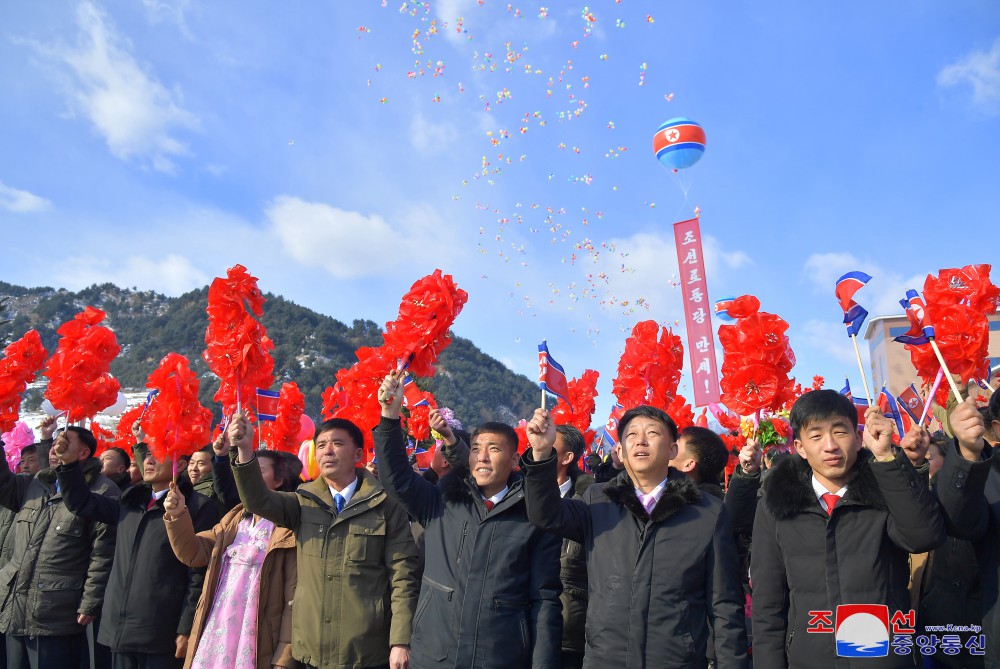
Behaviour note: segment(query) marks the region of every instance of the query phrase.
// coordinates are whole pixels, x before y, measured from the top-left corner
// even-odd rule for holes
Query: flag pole
[[[870,406],[872,406],[872,396],[866,374],[864,368],[856,336],[855,334],[851,334],[851,338],[854,346],[855,352],[866,394],[866,398]]]
[[[541,408],[543,411],[546,410],[546,402],[547,404],[546,392],[544,388],[541,391]]]
[[[929,395],[925,402],[923,412],[920,418],[918,425],[922,425],[930,410],[931,403],[934,401],[934,397],[939,387],[944,375],[944,369],[940,368]]]
[[[957,403],[962,403],[963,400],[959,389],[953,378],[944,358],[934,338],[928,336],[928,340],[941,366],[943,372],[948,381]]]

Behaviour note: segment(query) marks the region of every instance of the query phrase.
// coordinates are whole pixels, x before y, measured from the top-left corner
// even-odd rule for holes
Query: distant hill
[[[106,325],[113,329],[123,350],[110,368],[125,389],[144,389],[146,379],[164,355],[174,350],[186,356],[202,378],[201,401],[210,407],[219,383],[201,357],[207,323],[207,287],[173,298],[150,291],[137,291],[108,284],[92,286],[78,292],[46,287],[28,288],[0,282],[0,344],[5,345],[31,328],[37,329],[49,354],[56,350],[58,326],[88,305],[107,311]],[[369,320],[354,320],[351,326],[268,293],[262,320],[276,346],[274,352],[276,381],[294,380],[305,394],[309,416],[319,418],[322,390],[334,383],[336,371],[354,364],[357,347],[382,345],[381,325]],[[491,419],[513,424],[517,419],[530,416],[537,402],[537,386],[526,377],[514,373],[466,339],[457,336],[440,358],[436,377],[418,380],[418,385],[434,393],[440,405],[451,407],[466,426],[474,426]],[[32,408],[42,401],[39,391],[29,391],[26,406]]]

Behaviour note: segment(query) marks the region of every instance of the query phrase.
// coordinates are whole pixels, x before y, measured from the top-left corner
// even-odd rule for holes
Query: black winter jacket
[[[900,657],[890,650],[887,657],[837,658],[834,633],[807,632],[811,618],[809,611],[831,611],[835,617],[837,606],[849,604],[888,605],[890,620],[896,611],[910,611],[908,553],[920,553],[937,547],[944,541],[944,522],[937,504],[905,455],[899,452],[893,462],[875,463],[869,450],[860,450],[844,496],[829,516],[820,504],[812,485],[812,470],[804,458],[793,454],[775,466],[763,482],[764,494],[757,508],[751,562],[754,663],[755,669],[814,668],[859,669],[913,667],[920,653]]]
[[[972,541],[979,563],[982,603],[982,628],[987,640],[985,666],[989,669],[1000,669],[1000,565],[1000,450],[987,446],[983,452],[981,461],[974,463],[965,459],[958,450],[957,442],[946,455],[942,468],[938,474],[935,491],[945,512],[949,536]]]
[[[585,650],[585,625],[588,602],[586,557],[581,544],[569,539],[563,539],[560,563],[560,577],[563,589],[560,598],[563,609],[563,626],[562,651],[582,654]],[[593,476],[572,469],[570,473],[571,486],[565,497],[569,499],[582,499],[585,492],[594,482]]]
[[[417,668],[446,667],[457,669],[557,669],[561,666],[560,645],[562,629],[559,570],[559,539],[530,525],[525,508],[522,476],[511,474],[508,494],[488,513],[479,490],[465,467],[457,466],[461,457],[451,463],[453,470],[434,486],[412,470],[405,452],[405,439],[398,420],[383,419],[373,432],[381,482],[389,493],[425,528],[424,543],[425,565],[411,641],[412,665]]]
[[[702,494],[688,476],[672,468],[662,496],[650,515],[643,508],[626,471],[607,483],[590,486],[582,500],[559,499],[555,455],[542,462],[534,462],[530,450],[521,461],[526,474],[526,489],[529,519],[537,526],[583,544],[587,560],[590,607],[587,612],[584,668],[653,669],[689,669],[706,666],[709,625],[714,629],[717,667],[723,669],[748,667],[743,595],[740,585],[733,536],[723,505],[718,499]]]
[[[147,509],[152,496],[152,488],[139,484],[127,490],[118,501],[92,494],[86,489],[80,467],[70,464],[57,469],[66,507],[81,517],[117,525],[117,543],[113,567],[107,589],[98,642],[119,653],[174,653],[176,648],[176,636],[190,633],[204,578],[204,569],[190,569],[176,558],[168,540],[163,518],[163,497]],[[196,533],[210,529],[219,521],[218,508],[205,497],[194,492],[187,477],[178,479],[178,486],[184,496]]]
[[[85,629],[77,623],[77,614],[98,615],[101,610],[115,550],[115,527],[79,517],[62,505],[62,496],[56,489],[56,473],[52,468],[43,469],[33,479],[10,473],[4,458],[0,458],[0,504],[16,512],[11,533],[12,554],[9,562],[0,569],[0,632],[21,636],[61,636],[80,633]],[[79,466],[92,493],[110,500],[118,499],[119,490],[109,479],[101,475],[101,462],[95,458],[90,458]]]

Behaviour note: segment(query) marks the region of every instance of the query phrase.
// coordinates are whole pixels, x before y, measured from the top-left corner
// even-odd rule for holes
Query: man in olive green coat
[[[232,471],[245,509],[295,531],[297,539],[298,579],[293,608],[292,657],[306,665],[326,669],[408,669],[412,621],[419,590],[417,551],[406,514],[367,470],[357,467],[363,455],[364,433],[350,421],[339,419],[326,420],[316,428],[316,456],[322,476],[291,493],[270,491],[264,484],[253,450],[252,429],[243,415],[237,414],[228,428],[231,443],[238,449]]]

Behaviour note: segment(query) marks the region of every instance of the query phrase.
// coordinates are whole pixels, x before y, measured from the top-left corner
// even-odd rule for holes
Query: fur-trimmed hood
[[[604,485],[603,492],[613,502],[623,506],[641,521],[661,522],[676,514],[687,505],[701,500],[702,493],[689,477],[676,469],[670,467],[667,481],[660,499],[649,515],[635,493],[635,487],[627,472],[623,471]]]
[[[764,498],[777,520],[787,519],[799,513],[814,510],[822,511],[811,482],[813,472],[806,459],[796,454],[792,454],[774,467],[763,482]],[[868,450],[862,448],[851,471],[843,502],[871,507],[880,510],[887,510],[887,505],[870,466],[872,456]]]

